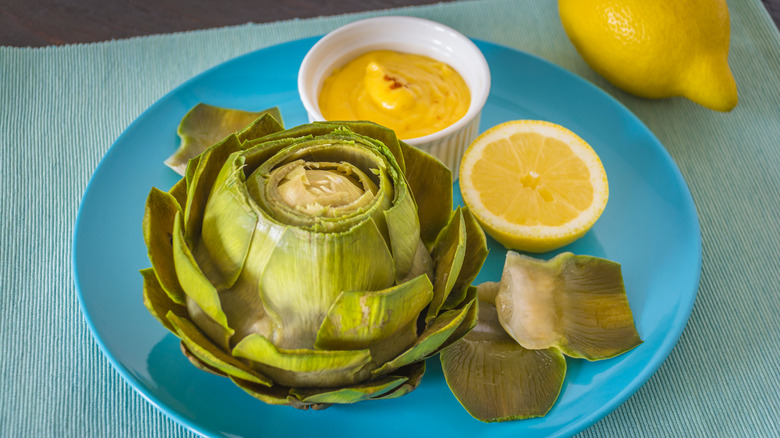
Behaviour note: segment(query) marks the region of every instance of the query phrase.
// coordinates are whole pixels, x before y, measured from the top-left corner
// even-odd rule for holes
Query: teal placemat
[[[107,437],[192,436],[136,394],[102,356],[81,315],[71,271],[71,241],[79,201],[93,170],[116,137],[145,109],[177,85],[208,68],[237,55],[285,41],[319,34],[372,13],[244,26],[85,45],[37,49],[0,48],[0,223],[0,437]],[[703,238],[703,269],[696,304],[685,332],[666,362],[642,389],[606,418],[581,434],[586,437],[757,437],[780,436],[780,285],[780,51],[780,35],[758,0],[730,2],[732,37],[730,60],[738,85],[741,102],[728,114],[712,112],[683,99],[650,101],[634,98],[610,86],[587,67],[569,43],[558,20],[556,1],[485,0],[394,10],[387,13],[421,16],[447,24],[470,36],[524,50],[559,65],[597,84],[630,108],[653,131],[675,159],[691,189],[699,214]]]

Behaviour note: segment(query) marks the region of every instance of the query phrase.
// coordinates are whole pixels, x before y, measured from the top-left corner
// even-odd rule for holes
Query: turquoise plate
[[[627,293],[643,343],[631,352],[613,359],[593,363],[569,359],[567,376],[557,403],[544,418],[486,425],[472,418],[449,392],[437,358],[431,358],[420,388],[399,399],[367,402],[312,412],[267,405],[251,397],[228,380],[195,369],[180,352],[177,340],[143,308],[140,270],[149,266],[141,226],[146,196],[152,186],[167,189],[179,178],[162,163],[178,144],[176,128],[183,115],[198,102],[250,110],[279,106],[288,128],[306,122],[305,111],[298,97],[296,82],[298,67],[315,37],[263,49],[226,62],[184,83],[148,109],[124,131],[102,159],[83,196],[75,228],[73,268],[82,310],[98,344],[118,372],[149,402],[189,429],[207,436],[230,437],[320,436],[435,436],[512,437],[568,436],[589,427],[625,401],[657,370],[677,341],[692,310],[701,269],[701,244],[698,220],[689,190],[673,160],[647,127],[618,102],[588,82],[537,57],[486,42],[478,42],[492,70],[492,89],[482,116],[481,131],[507,120],[528,118],[548,120],[566,126],[587,140],[601,157],[610,181],[610,197],[605,211],[590,233],[563,250],[609,258],[622,264]],[[476,282],[499,280],[506,250],[490,240],[491,253]]]

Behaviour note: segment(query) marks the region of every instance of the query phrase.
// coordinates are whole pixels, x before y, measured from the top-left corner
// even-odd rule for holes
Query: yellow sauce
[[[394,130],[400,139],[416,138],[439,131],[454,123],[465,115],[470,104],[470,92],[463,78],[449,65],[425,56],[385,50],[364,53],[332,73],[324,82],[319,98],[320,111],[326,120],[369,120]]]

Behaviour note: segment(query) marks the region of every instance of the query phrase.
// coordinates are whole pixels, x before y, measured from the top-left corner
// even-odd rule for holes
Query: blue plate
[[[256,436],[420,436],[426,432],[442,436],[568,436],[593,424],[626,400],[657,370],[677,341],[692,310],[702,265],[700,231],[691,195],[676,165],[654,135],[626,108],[593,85],[542,59],[486,42],[477,42],[490,64],[493,86],[482,116],[482,130],[508,120],[529,118],[548,120],[570,128],[591,144],[603,161],[610,183],[610,197],[605,211],[590,233],[563,250],[609,258],[622,264],[627,293],[643,344],[625,355],[601,362],[568,359],[568,372],[558,401],[545,418],[486,425],[472,418],[450,394],[437,357],[428,360],[428,370],[419,388],[400,399],[367,402],[314,411],[266,405],[243,392],[228,380],[195,369],[180,352],[177,340],[143,308],[141,276],[138,270],[149,266],[141,228],[146,196],[152,186],[167,189],[178,179],[162,162],[179,144],[175,129],[183,115],[197,103],[253,110],[279,106],[288,128],[306,122],[306,115],[297,93],[296,79],[299,64],[316,39],[311,38],[266,48],[232,60],[195,77],[154,104],[127,128],[100,162],[83,197],[75,227],[73,267],[82,310],[98,344],[120,374],[152,404],[188,428],[203,435],[231,437]],[[475,283],[499,279],[506,250],[490,240],[491,254]]]

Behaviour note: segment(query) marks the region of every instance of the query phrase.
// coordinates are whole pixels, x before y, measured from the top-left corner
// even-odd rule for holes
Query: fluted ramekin
[[[417,138],[403,139],[406,143],[419,148],[435,156],[453,171],[453,180],[457,179],[462,156],[468,146],[478,134],[481,113],[489,93],[491,80],[488,64],[483,54],[471,40],[459,32],[443,24],[421,18],[398,16],[387,16],[360,20],[336,29],[323,37],[308,52],[300,67],[298,77],[298,89],[310,122],[325,120],[319,108],[318,99],[324,80],[335,70],[363,53],[376,50],[389,50],[424,55],[450,65],[462,76],[469,89],[471,97],[469,108],[463,117],[451,125],[437,132]]]

